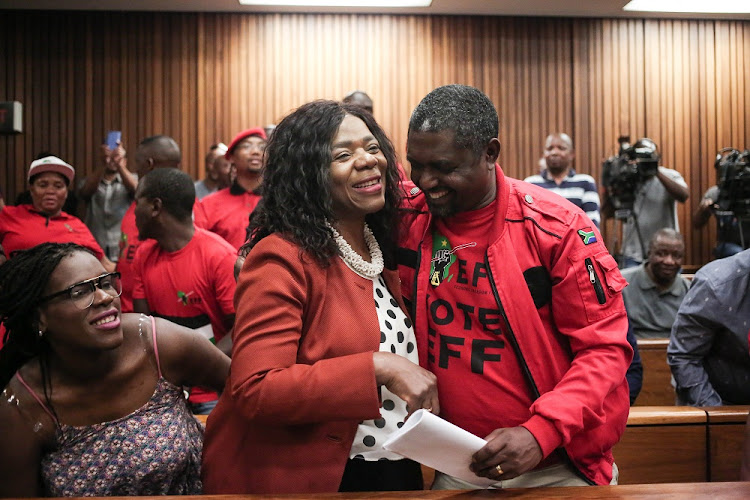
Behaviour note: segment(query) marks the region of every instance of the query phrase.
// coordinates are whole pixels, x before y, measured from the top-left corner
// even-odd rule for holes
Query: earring
[[[39,328],[38,334],[38,338],[43,338],[44,332],[40,329]]]

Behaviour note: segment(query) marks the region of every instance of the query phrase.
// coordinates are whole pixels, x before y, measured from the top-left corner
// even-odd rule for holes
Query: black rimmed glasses
[[[114,272],[101,275],[97,277],[74,284],[65,289],[41,298],[39,302],[41,304],[59,296],[68,295],[68,297],[78,309],[83,310],[89,308],[93,303],[97,287],[113,297],[117,297],[121,295],[122,291],[121,276],[119,272]]]

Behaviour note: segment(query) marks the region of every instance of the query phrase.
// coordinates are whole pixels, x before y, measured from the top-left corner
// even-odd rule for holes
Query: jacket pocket
[[[585,261],[586,269],[589,275],[589,279],[596,294],[599,304],[605,304],[607,300],[601,281],[594,267],[593,260],[590,258],[586,258]]]
[[[574,262],[579,290],[586,312],[587,318],[589,322],[595,321],[625,309],[620,296],[627,282],[622,276],[613,257],[605,250],[592,255],[586,255],[578,261]]]

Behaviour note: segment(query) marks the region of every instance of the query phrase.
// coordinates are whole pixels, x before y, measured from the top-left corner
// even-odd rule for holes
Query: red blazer
[[[322,268],[296,245],[275,234],[263,239],[249,254],[239,277],[235,299],[236,315],[232,364],[225,391],[207,421],[203,458],[202,478],[206,494],[337,492],[359,421],[379,417],[380,402],[375,380],[372,352],[379,350],[380,335],[374,303],[372,282],[353,273],[340,258],[334,258],[328,268]],[[383,274],[387,286],[404,310],[397,272],[385,270]]]

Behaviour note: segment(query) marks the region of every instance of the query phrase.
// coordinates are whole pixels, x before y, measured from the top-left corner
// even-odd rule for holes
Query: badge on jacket
[[[597,242],[597,239],[595,233],[591,227],[587,227],[578,230],[577,233],[581,238],[584,245],[588,245]]]

